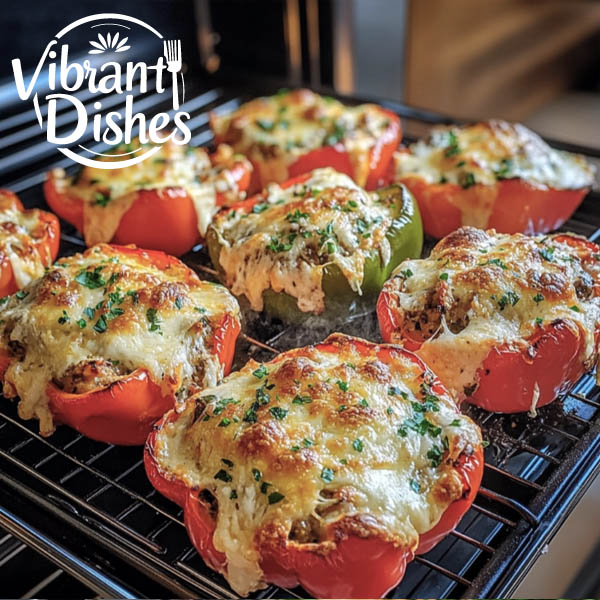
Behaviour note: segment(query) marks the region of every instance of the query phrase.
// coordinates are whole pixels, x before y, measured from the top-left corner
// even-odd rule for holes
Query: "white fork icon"
[[[173,109],[176,110],[179,108],[178,85],[178,74],[182,67],[181,48],[180,40],[166,40],[163,42],[164,46],[164,53],[167,63],[167,70],[172,73],[173,101]]]

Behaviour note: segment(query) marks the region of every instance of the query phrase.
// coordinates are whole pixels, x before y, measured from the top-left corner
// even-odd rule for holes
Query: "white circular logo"
[[[186,122],[191,117],[187,112],[179,110],[185,96],[180,40],[166,40],[155,28],[136,18],[114,13],[103,13],[82,18],[61,29],[46,47],[29,82],[25,84],[20,59],[13,59],[12,63],[17,91],[22,101],[32,100],[40,128],[46,129],[47,140],[66,156],[83,165],[103,169],[115,169],[139,163],[159,151],[160,145],[170,139],[179,144],[188,144],[192,135]],[[136,110],[135,99],[149,94],[162,94],[171,101],[172,109],[146,118],[143,109],[148,101],[140,100]],[[155,56],[145,61],[125,61],[137,38],[146,40],[145,48],[155,51]],[[88,48],[77,48],[77,58],[72,60],[73,51],[68,42],[70,32],[83,29],[89,36]],[[41,99],[35,85],[46,76],[49,92]],[[139,135],[140,145],[130,146],[131,140]],[[99,151],[98,146],[108,146],[109,153]],[[122,152],[114,152],[115,147],[122,147]]]

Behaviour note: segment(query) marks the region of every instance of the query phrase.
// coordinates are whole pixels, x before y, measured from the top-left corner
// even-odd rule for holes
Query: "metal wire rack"
[[[18,419],[14,404],[4,400],[0,406],[0,507],[13,503],[13,512],[0,508],[0,523],[37,550],[55,548],[49,558],[101,594],[117,596],[156,596],[158,590],[184,597],[234,597],[223,578],[206,567],[190,544],[183,524],[181,510],[158,494],[145,478],[141,448],[116,447],[92,441],[62,426],[50,439],[37,434],[37,424]],[[410,562],[404,579],[389,597],[501,597],[510,594],[600,469],[600,391],[591,375],[585,375],[568,395],[541,409],[537,418],[497,415],[469,409],[489,442],[483,485],[474,504],[456,530],[429,553]],[[27,206],[43,206],[40,185],[49,166],[67,166],[33,129],[19,112],[0,122],[0,168],[2,184],[18,192]],[[241,365],[250,355],[262,361],[298,342],[298,331],[255,316],[247,321],[246,335],[237,348],[236,363]],[[231,88],[195,88],[183,108],[191,112],[192,144],[209,144],[208,110],[230,110],[245,98]],[[593,192],[565,228],[593,238],[600,235],[600,213],[593,207],[599,196]],[[356,335],[377,331],[373,312],[345,321],[340,329]],[[414,129],[441,120],[437,117],[388,102]],[[183,259],[207,278],[214,276],[204,251],[199,247]],[[61,256],[83,249],[81,237],[69,226],[63,227]],[[253,597],[307,597],[302,589],[284,591],[271,586]],[[65,548],[47,536],[47,529],[59,523]],[[161,109],[155,96],[138,97],[139,107]],[[322,332],[306,329],[302,342],[316,341]],[[29,526],[33,511],[43,517],[35,529]],[[73,550],[73,540],[82,540]]]

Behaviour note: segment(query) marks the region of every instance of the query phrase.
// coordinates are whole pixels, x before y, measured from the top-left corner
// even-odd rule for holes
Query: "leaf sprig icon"
[[[127,50],[131,47],[126,44],[128,40],[128,36],[119,40],[119,34],[117,31],[112,37],[110,33],[108,33],[105,38],[100,32],[98,35],[98,41],[90,40],[90,44],[93,48],[87,53],[92,54],[100,54],[111,50],[115,52],[122,52]]]

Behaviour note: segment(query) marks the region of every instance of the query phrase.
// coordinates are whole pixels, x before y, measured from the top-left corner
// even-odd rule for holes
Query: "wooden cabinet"
[[[517,120],[521,119],[571,85],[576,78],[596,63],[596,75],[600,66],[600,2],[574,0],[409,0],[405,62],[405,101],[410,104],[465,118],[496,116]]]

